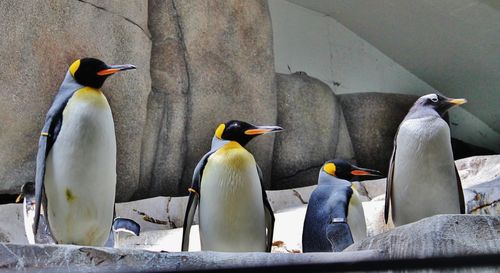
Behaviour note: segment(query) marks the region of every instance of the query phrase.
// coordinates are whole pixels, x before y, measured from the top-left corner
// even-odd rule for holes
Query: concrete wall
[[[436,92],[434,88],[414,75],[331,17],[302,7],[284,0],[269,0],[269,5],[273,27],[275,66],[276,72],[283,73],[302,71],[327,83],[336,94],[363,92],[383,92],[421,95]],[[460,107],[451,111],[450,116],[452,123],[452,136],[466,142],[500,152],[500,135],[476,117]]]

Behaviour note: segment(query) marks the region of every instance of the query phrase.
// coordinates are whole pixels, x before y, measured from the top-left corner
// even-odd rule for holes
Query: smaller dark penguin
[[[23,201],[23,217],[24,223],[25,233],[27,237],[29,244],[53,244],[55,243],[51,236],[50,231],[46,223],[45,215],[41,214],[40,216],[39,225],[40,226],[39,231],[36,236],[33,232],[33,227],[35,212],[35,182],[27,182],[22,185],[20,195],[16,198],[16,203]]]
[[[131,219],[119,217],[116,217],[113,222],[112,227],[112,232],[113,242],[113,247],[116,248],[126,247],[126,239],[132,236],[140,236],[140,226],[138,223]]]
[[[252,154],[243,147],[255,137],[264,134],[278,132],[284,129],[277,126],[256,126],[242,121],[232,120],[218,126],[213,137],[211,150],[202,157],[195,169],[186,210],[183,229],[182,251],[188,251],[190,231],[196,209],[199,204],[199,230],[202,250],[233,252],[259,252],[270,251],[272,243],[274,224],[274,215],[262,183],[262,173]]]
[[[395,137],[393,151],[390,162],[387,180],[384,218],[387,223],[390,207],[392,214],[392,218],[395,226],[399,226],[420,220],[420,219],[438,214],[454,214],[465,213],[465,205],[460,178],[454,162],[451,144],[450,128],[442,117],[451,108],[466,103],[466,99],[452,99],[436,94],[429,94],[419,98],[414,104],[400,125]]]
[[[134,65],[107,65],[103,61],[92,58],[81,58],[71,64],[48,112],[40,135],[37,158],[35,184],[35,214],[33,228],[36,237],[41,209],[43,205],[45,219],[56,243],[98,246],[103,246],[108,239],[113,220],[116,185],[116,141],[114,123],[110,106],[104,94],[100,89],[108,77],[118,72],[135,69]]]
[[[364,214],[361,201],[359,195],[351,182],[356,179],[363,180],[377,179],[383,177],[379,171],[357,167],[340,158],[325,162],[320,171],[318,181],[318,185],[311,195],[309,200],[304,223],[302,240],[303,252],[340,252],[355,241],[360,240],[366,237],[366,226]]]

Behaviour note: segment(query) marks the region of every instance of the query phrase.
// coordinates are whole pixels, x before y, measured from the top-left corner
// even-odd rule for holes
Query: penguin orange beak
[[[353,165],[353,169],[351,172],[352,175],[357,176],[370,176],[374,178],[380,178],[384,177],[381,172],[380,172],[376,170],[362,168],[354,166]]]
[[[137,67],[131,64],[125,64],[123,65],[110,65],[108,68],[98,71],[96,75],[103,76],[111,75],[117,72],[122,71],[134,69]]]
[[[277,132],[285,130],[281,127],[277,126],[254,126],[256,127],[252,129],[248,129],[244,132],[246,136],[247,135],[252,135],[250,136],[256,135],[260,135],[264,134]]]
[[[15,203],[19,203],[22,202],[23,198],[24,200],[24,194],[22,193],[20,194],[19,194],[15,201]]]
[[[461,99],[451,99],[447,100],[447,102],[452,104],[455,105],[461,105],[467,102],[467,100],[463,98],[459,98]]]

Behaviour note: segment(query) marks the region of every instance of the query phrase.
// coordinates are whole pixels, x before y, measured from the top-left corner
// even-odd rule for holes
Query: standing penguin
[[[350,182],[356,178],[363,180],[375,179],[383,177],[380,172],[355,166],[342,159],[335,159],[326,162],[322,167],[319,174],[318,185],[312,193],[309,200],[304,223],[302,240],[303,252],[336,252],[341,251],[354,242],[366,238],[366,226],[363,208],[359,194],[353,184]]]
[[[98,59],[84,58],[72,63],[47,114],[39,141],[35,181],[36,185],[36,205],[33,229],[36,236],[40,214],[40,207],[44,206],[44,213],[54,239],[57,243],[99,246],[104,245],[109,235],[113,219],[116,182],[116,144],[114,124],[110,107],[104,94],[99,90],[107,78],[117,72],[136,68],[132,65],[107,65]]]
[[[412,107],[400,125],[394,141],[394,146],[387,179],[384,217],[387,223],[389,212],[389,201],[391,205],[392,218],[396,227],[419,220],[426,217],[438,214],[456,214],[465,212],[463,192],[459,175],[454,163],[449,126],[441,117],[452,107],[465,103],[466,99],[452,99],[436,94],[429,94],[419,98]]]
[[[274,215],[262,183],[262,173],[253,156],[244,147],[250,140],[259,135],[281,131],[282,127],[274,126],[255,126],[241,121],[233,120],[218,126],[213,137],[211,150],[201,158],[194,172],[183,227],[182,251],[188,251],[190,231],[197,205],[200,206],[199,215],[201,250],[240,252],[271,251],[274,223]]]

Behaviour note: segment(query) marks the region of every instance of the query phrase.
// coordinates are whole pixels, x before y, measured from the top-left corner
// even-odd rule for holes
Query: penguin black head
[[[21,202],[24,197],[27,196],[33,196],[35,193],[35,183],[33,182],[25,182],[21,187],[21,192],[17,198],[15,202],[17,203]]]
[[[344,180],[351,181],[355,180],[356,177],[360,180],[368,180],[382,178],[383,176],[379,171],[363,168],[361,168],[351,164],[345,160],[341,159],[336,159],[332,160],[326,161],[321,170],[330,175]]]
[[[108,77],[116,72],[128,70],[137,68],[135,66],[130,64],[120,65],[106,65],[103,61],[93,58],[82,58],[72,63],[69,69],[70,72],[73,77],[79,84],[95,88],[100,88]]]
[[[444,96],[437,94],[429,94],[421,97],[416,101],[410,112],[415,111],[422,108],[422,107],[435,110],[441,117],[450,109],[456,106],[466,103],[468,101],[465,99],[458,99],[448,98]]]
[[[215,137],[221,140],[226,140],[235,141],[244,146],[252,139],[257,136],[268,133],[278,132],[283,130],[283,128],[276,126],[257,126],[241,121],[236,120],[232,120],[225,123],[220,124],[217,128],[215,132]]]

